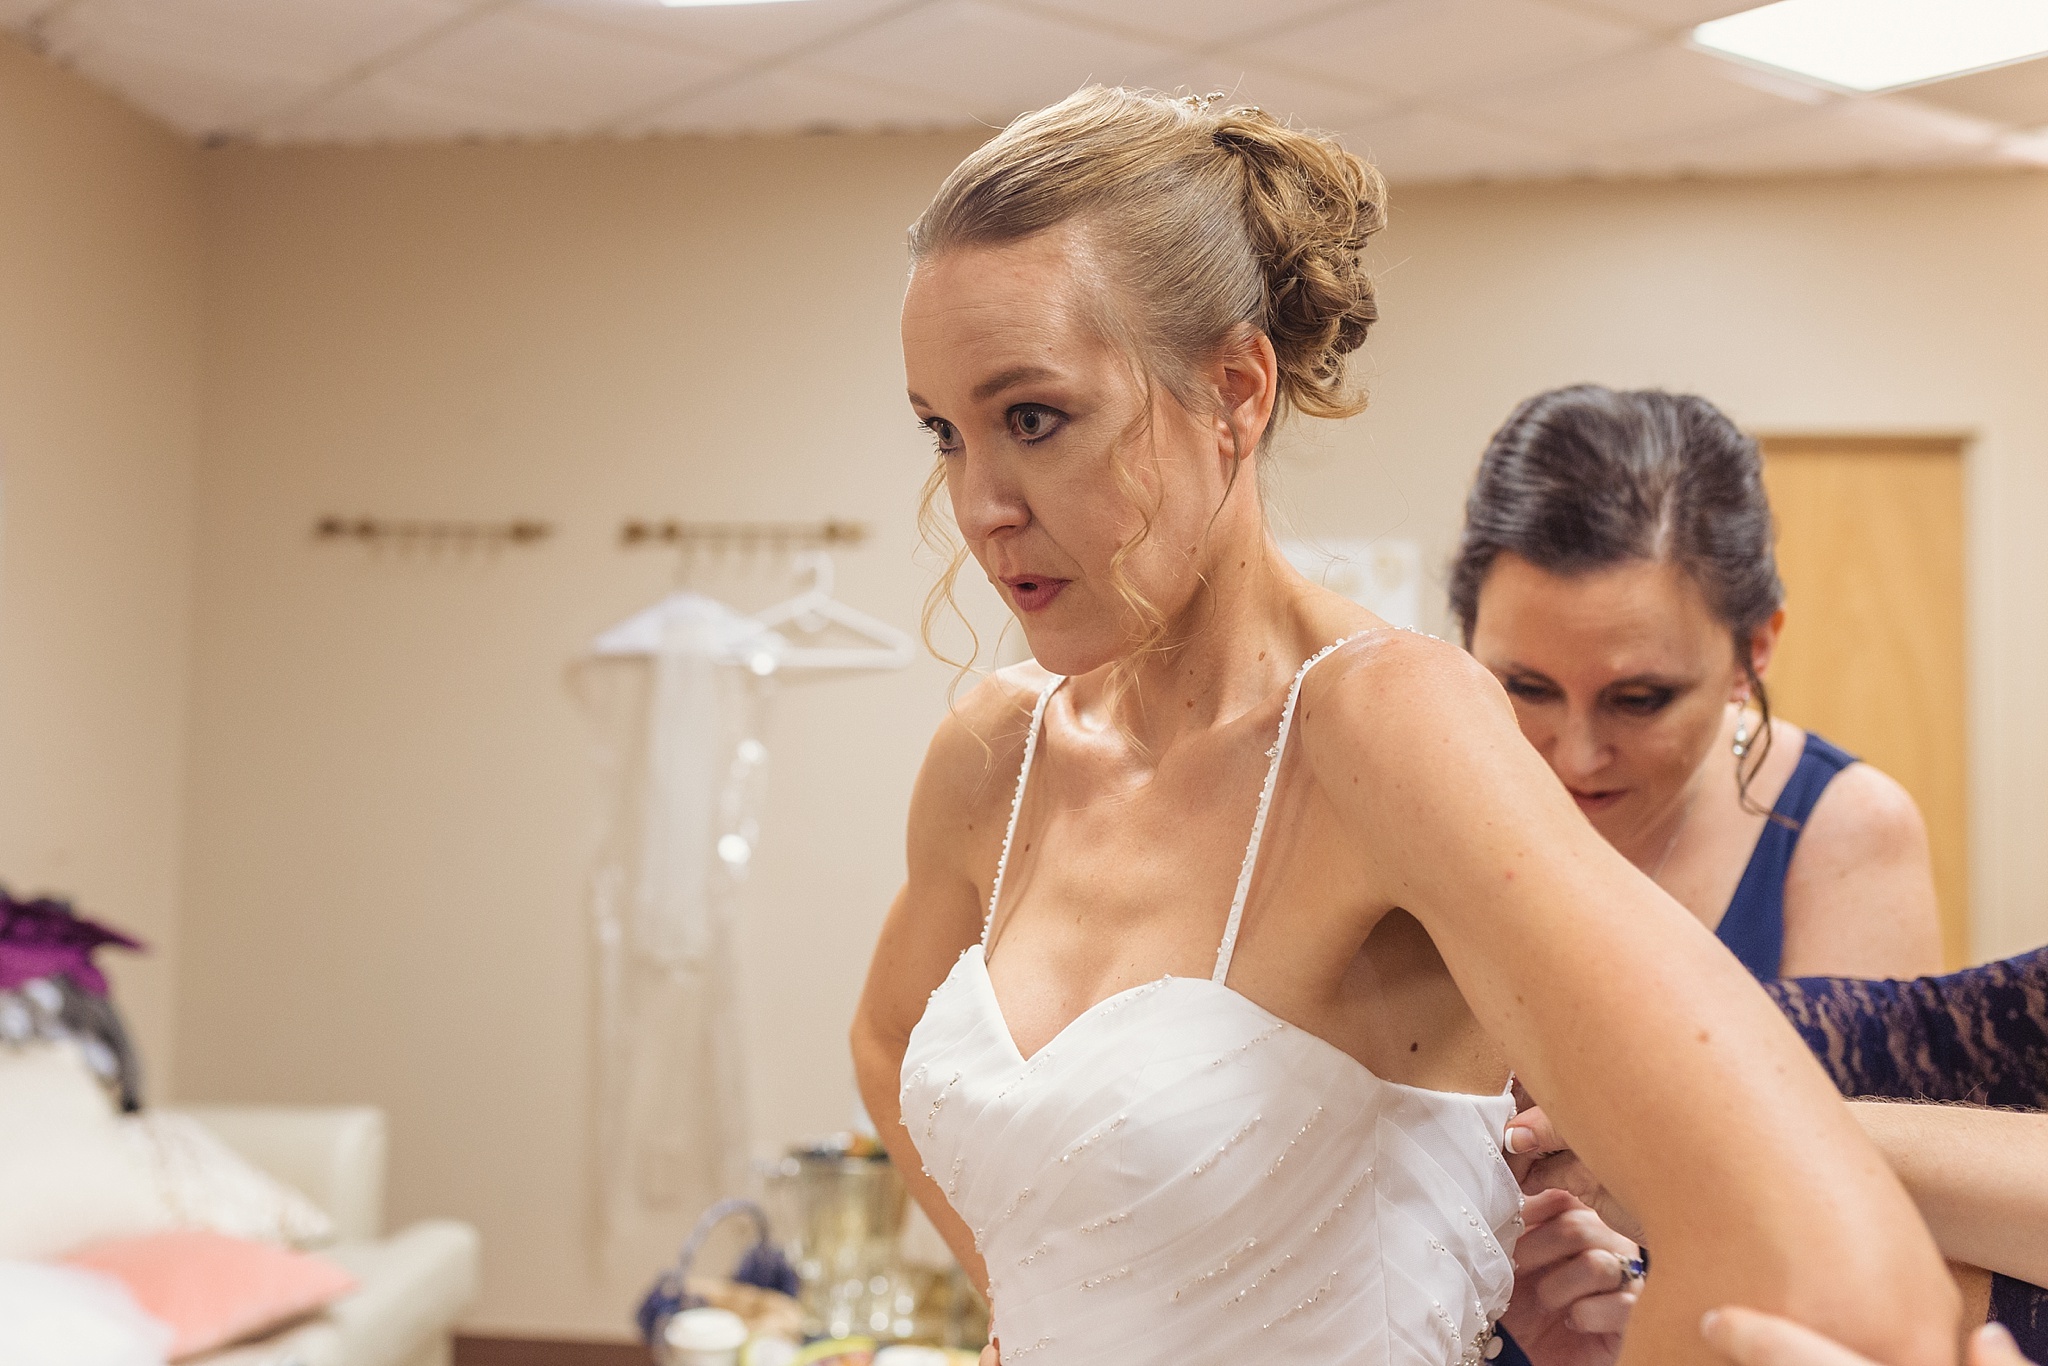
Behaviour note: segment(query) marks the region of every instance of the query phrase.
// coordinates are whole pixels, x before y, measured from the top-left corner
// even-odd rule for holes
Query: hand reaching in
[[[1641,1242],[1641,1225],[1577,1157],[1551,1123],[1546,1113],[1528,1100],[1527,1095],[1517,1083],[1516,1096],[1524,1108],[1509,1121],[1504,1140],[1509,1166],[1527,1196],[1553,1189],[1568,1192],[1612,1230],[1634,1242]]]
[[[1567,1191],[1550,1188],[1526,1200],[1523,1212],[1525,1225],[1514,1251],[1516,1278],[1512,1301],[1501,1321],[1534,1366],[1609,1366],[1619,1355],[1622,1337],[1642,1284],[1629,1265],[1639,1253],[1635,1243],[1605,1225],[1593,1210]]]
[[[1702,1322],[1702,1335],[1713,1349],[1736,1366],[1874,1366],[1867,1358],[1791,1321],[1745,1308],[1731,1307],[1710,1312]],[[1968,1351],[1968,1366],[2029,1366],[2006,1329],[1996,1323],[1986,1325],[1971,1336]]]

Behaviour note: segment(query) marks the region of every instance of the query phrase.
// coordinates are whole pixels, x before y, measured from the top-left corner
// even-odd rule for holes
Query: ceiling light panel
[[[1692,42],[1709,51],[1791,73],[1847,91],[1874,92],[1895,89],[2048,54],[2048,4],[2040,0],[1783,0],[1698,26]]]

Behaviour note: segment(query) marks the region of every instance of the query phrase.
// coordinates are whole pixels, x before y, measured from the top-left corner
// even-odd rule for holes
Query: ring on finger
[[[1627,1259],[1618,1259],[1620,1279],[1615,1290],[1625,1291],[1638,1287],[1645,1281],[1647,1269],[1647,1259],[1641,1255],[1639,1250],[1637,1256]]]

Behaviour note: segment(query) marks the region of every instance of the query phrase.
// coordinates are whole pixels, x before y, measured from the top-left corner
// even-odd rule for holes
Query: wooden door
[[[1916,799],[1928,825],[1946,961],[1952,969],[1969,961],[1966,640],[1962,438],[1788,437],[1764,438],[1765,480],[1778,529],[1777,561],[1787,589],[1788,624],[1766,680],[1776,712],[1862,757],[1896,778]]]

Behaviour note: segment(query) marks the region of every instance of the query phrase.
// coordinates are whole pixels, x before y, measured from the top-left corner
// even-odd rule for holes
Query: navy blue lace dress
[[[2048,948],[1945,976],[1899,981],[1811,978],[1763,984],[1846,1096],[1979,1105],[2037,1111],[2048,1109]],[[1990,1316],[2010,1329],[2030,1361],[2048,1360],[2048,1292],[2029,1283],[1998,1275],[1994,1280]]]

